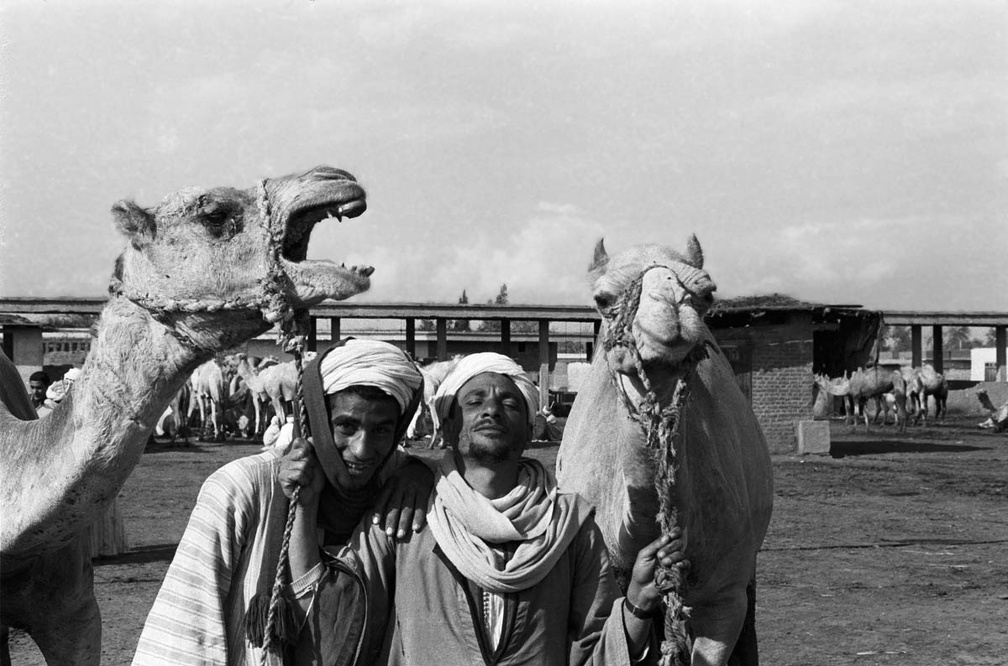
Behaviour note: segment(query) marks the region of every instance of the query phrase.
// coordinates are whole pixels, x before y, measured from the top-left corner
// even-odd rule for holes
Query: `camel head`
[[[600,353],[605,353],[611,372],[632,378],[638,378],[638,362],[647,375],[656,376],[676,371],[693,351],[701,350],[709,334],[702,318],[712,304],[715,284],[703,269],[703,255],[697,237],[690,235],[685,254],[660,245],[642,245],[610,257],[601,239],[598,243],[588,273],[596,307],[605,320]]]
[[[294,308],[306,308],[327,298],[344,299],[368,289],[371,266],[345,268],[328,260],[306,261],[308,243],[315,224],[322,220],[356,217],[366,209],[365,193],[350,173],[322,165],[303,174],[267,179],[246,190],[222,187],[208,189],[188,188],[167,196],[156,208],[144,209],[129,201],[119,201],[112,210],[117,227],[130,242],[117,260],[110,287],[113,295],[120,294],[176,324],[189,313],[201,318],[200,323],[183,322],[191,328],[234,327],[244,329],[211,346],[221,347],[289,318]],[[190,337],[199,338],[200,330],[193,330]]]
[[[838,396],[844,396],[849,394],[851,380],[846,371],[843,377],[831,378],[823,374],[818,374],[814,375],[814,382],[821,390],[831,395]]]

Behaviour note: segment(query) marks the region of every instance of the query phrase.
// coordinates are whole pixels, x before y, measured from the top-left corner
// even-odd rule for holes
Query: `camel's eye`
[[[606,311],[610,309],[614,303],[615,299],[612,294],[603,291],[595,294],[594,299],[597,308],[601,311]]]
[[[204,208],[201,212],[203,220],[208,224],[213,225],[222,225],[229,219],[231,212],[230,207],[215,205],[211,205]]]
[[[213,236],[232,235],[239,230],[237,221],[236,211],[234,207],[220,202],[209,202],[200,209],[200,218],[204,225]]]

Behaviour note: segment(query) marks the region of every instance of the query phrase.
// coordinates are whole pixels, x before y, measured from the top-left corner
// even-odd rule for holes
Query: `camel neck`
[[[7,554],[54,547],[67,542],[95,519],[118,492],[142,454],[156,421],[194,369],[212,354],[211,348],[201,352],[186,344],[143,309],[124,298],[113,298],[103,310],[91,351],[80,376],[59,406],[46,419],[11,423],[0,436],[0,443],[10,477],[0,494],[12,520],[3,522],[0,550]],[[73,498],[72,502],[40,502],[39,497]],[[188,332],[203,330],[198,321],[188,320]]]

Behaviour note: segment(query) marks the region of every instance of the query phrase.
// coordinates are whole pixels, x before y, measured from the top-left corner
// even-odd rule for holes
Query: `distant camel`
[[[875,423],[882,415],[882,425],[886,424],[890,404],[895,408],[896,422],[900,427],[900,432],[905,430],[907,420],[906,403],[906,384],[899,371],[885,371],[876,366],[870,369],[860,368],[849,375],[837,378],[830,378],[824,375],[817,375],[814,379],[820,389],[831,395],[844,397],[845,413],[845,422],[850,422],[856,427],[859,410],[867,429],[869,429],[869,421],[867,413],[867,403],[869,399],[875,400],[876,410],[874,417]],[[892,394],[892,398],[887,398],[886,394]]]
[[[240,375],[252,394],[256,413],[256,433],[261,432],[260,424],[264,432],[268,416],[263,408],[264,403],[270,403],[282,424],[290,412],[288,405],[293,401],[298,381],[298,375],[294,361],[265,366],[262,362],[257,369],[249,365],[246,354],[236,354],[236,372]],[[303,362],[308,364],[314,357],[316,352],[308,351],[303,355]]]
[[[424,366],[417,366],[423,376],[423,400],[407,429],[407,437],[413,439],[423,434],[420,425],[422,417],[430,418],[431,423],[431,437],[429,448],[440,448],[442,441],[442,435],[439,421],[433,405],[434,395],[446,376],[458,363],[463,355],[457,355],[446,361],[439,361],[430,363]]]
[[[947,412],[948,380],[942,373],[937,373],[931,365],[925,365],[921,368],[912,368],[907,378],[908,392],[911,403],[911,410],[914,415],[915,424],[923,420],[926,424],[928,412],[928,396],[935,396],[935,420],[943,420]]]
[[[222,438],[222,430],[221,426],[227,393],[223,372],[221,367],[214,359],[210,359],[195,369],[191,376],[191,398],[186,419],[187,423],[195,409],[199,409],[201,425],[201,439],[206,430],[206,418],[209,413],[213,428],[213,439],[219,442]]]
[[[159,419],[154,429],[154,434],[160,437],[168,435],[173,444],[179,436],[185,438],[188,434],[188,427],[183,412],[187,412],[190,399],[191,386],[187,382],[171,400],[168,406]]]
[[[993,405],[985,389],[979,389],[976,393],[979,400],[983,406],[989,413],[989,418],[985,422],[978,424],[978,428],[993,429],[997,432],[1003,432],[1008,430],[1008,399],[998,409]]]
[[[238,391],[237,382],[239,378],[244,382],[253,405],[254,411],[254,422],[253,431],[257,435],[264,431],[268,417],[265,406],[269,401],[269,394],[264,390],[262,380],[244,353],[238,353],[232,357],[235,363],[236,374],[232,382],[232,391]]]

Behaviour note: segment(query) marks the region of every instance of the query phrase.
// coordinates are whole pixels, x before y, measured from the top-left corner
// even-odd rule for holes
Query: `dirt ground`
[[[776,494],[774,514],[759,562],[757,623],[762,663],[773,666],[836,665],[1000,665],[1008,663],[1008,435],[976,430],[977,417],[960,416],[943,425],[913,428],[901,437],[892,426],[867,433],[833,422],[831,456],[774,456]],[[142,626],[184,528],[201,482],[214,470],[230,460],[257,452],[257,444],[197,444],[182,448],[154,447],[147,451],[123,490],[121,502],[132,550],[128,555],[95,561],[96,591],[103,617],[103,664],[129,664]],[[43,665],[41,655],[28,637],[16,630],[10,639],[14,666]],[[552,467],[556,446],[539,446],[528,452]]]

